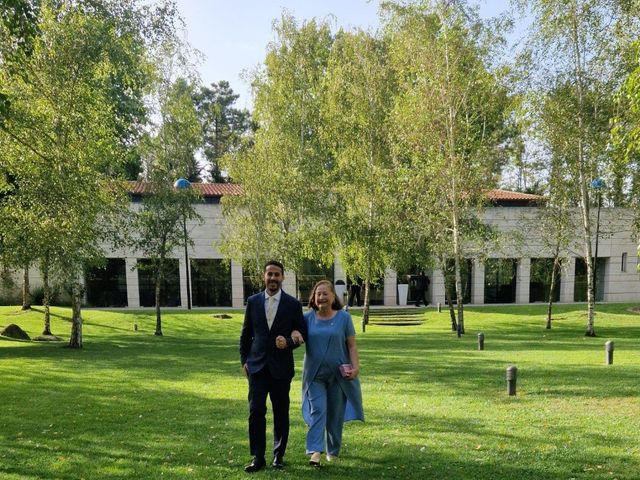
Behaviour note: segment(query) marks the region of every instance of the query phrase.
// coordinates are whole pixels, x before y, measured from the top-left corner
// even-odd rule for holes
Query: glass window
[[[472,259],[462,259],[461,265],[460,265],[463,296],[463,303],[471,303],[472,270]],[[445,287],[451,296],[452,303],[457,302],[457,294],[455,284],[455,263],[454,259],[449,259],[447,262],[447,268],[445,274]]]
[[[415,304],[421,292],[420,287],[420,271],[424,272],[429,281],[425,289],[427,298],[429,298],[430,292],[430,284],[431,280],[430,275],[424,268],[413,264],[408,270],[401,270],[397,272],[397,284],[408,284],[407,304]]]
[[[108,258],[105,265],[101,267],[89,267],[85,269],[85,281],[87,305],[91,307],[124,307],[128,306],[127,295],[126,270],[125,260],[120,258]]]
[[[190,266],[192,302],[193,306],[231,306],[232,302],[231,283],[231,276],[230,263],[221,259],[190,259]]]
[[[516,297],[517,259],[500,259],[492,258],[485,261],[485,283],[484,300],[486,304],[497,303],[515,303]]]
[[[165,274],[160,287],[160,306],[165,306],[172,307],[181,305],[179,277],[179,264],[178,259],[165,259],[167,263]],[[155,306],[155,273],[153,270],[153,262],[149,259],[138,259],[137,263],[140,301],[140,306],[147,307]]]
[[[626,253],[622,253],[621,260],[621,272],[626,272],[627,270],[627,253],[625,252]]]
[[[373,281],[370,285],[369,292],[369,305],[384,305],[384,278]],[[364,305],[365,290],[364,281],[361,292],[362,301],[361,305]]]
[[[305,260],[302,265],[301,272],[297,277],[297,288],[300,301],[306,306],[313,287],[317,281],[325,279],[333,282],[334,276],[334,269],[333,264],[328,267],[318,264],[310,260]]]
[[[576,302],[587,302],[587,290],[588,286],[587,279],[587,268],[586,263],[583,258],[576,258],[575,269],[574,300]],[[604,282],[606,263],[606,258],[598,258],[596,266],[596,281],[595,285],[596,289],[596,301],[602,301],[604,297],[604,287]]]
[[[549,292],[551,285],[551,275],[553,268],[553,258],[531,258],[530,285],[529,291],[530,295],[530,302],[549,302]],[[560,268],[555,272],[554,287],[552,298],[554,302],[559,301],[560,295]]]

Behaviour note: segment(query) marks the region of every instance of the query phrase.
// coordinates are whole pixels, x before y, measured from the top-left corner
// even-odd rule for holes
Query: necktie
[[[271,329],[274,320],[275,314],[275,310],[274,306],[275,304],[275,300],[273,296],[269,296],[268,301],[267,316],[267,320],[269,329]]]

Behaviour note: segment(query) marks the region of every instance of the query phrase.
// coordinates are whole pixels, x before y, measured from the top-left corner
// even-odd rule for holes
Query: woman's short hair
[[[331,291],[334,295],[334,300],[331,306],[332,310],[340,310],[344,307],[338,298],[334,285],[331,281],[327,280],[319,280],[314,286],[311,292],[309,299],[309,307],[315,310],[319,309],[315,301],[315,297],[316,291],[319,286],[324,285],[328,286]]]

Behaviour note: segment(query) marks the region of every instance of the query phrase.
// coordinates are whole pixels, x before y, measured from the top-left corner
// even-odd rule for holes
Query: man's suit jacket
[[[294,375],[293,349],[297,347],[290,338],[292,330],[298,330],[306,340],[307,330],[302,311],[302,306],[298,300],[282,291],[276,314],[271,328],[269,331],[265,310],[265,292],[263,291],[248,298],[240,340],[240,355],[242,364],[247,364],[249,373],[254,374],[267,367],[274,378],[281,379],[291,379]],[[276,337],[281,335],[287,339],[287,348],[279,350],[276,346]]]

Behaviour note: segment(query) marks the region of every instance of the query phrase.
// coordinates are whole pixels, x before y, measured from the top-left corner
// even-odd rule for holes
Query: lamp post
[[[190,273],[188,251],[188,239],[186,227],[186,213],[183,212],[183,222],[184,244],[185,266],[186,278],[187,300],[187,309],[191,311],[191,300],[190,277]],[[183,178],[180,178],[174,182],[174,187],[179,190],[186,190],[191,188],[191,184],[188,180]]]
[[[597,178],[591,181],[591,186],[597,193],[597,213],[596,226],[595,249],[594,256],[593,275],[592,282],[593,288],[593,292],[594,304],[596,300],[596,294],[597,290],[596,286],[597,278],[596,271],[597,273],[598,251],[599,236],[600,218],[600,213],[602,201],[602,190],[604,186],[604,182],[601,178]]]

